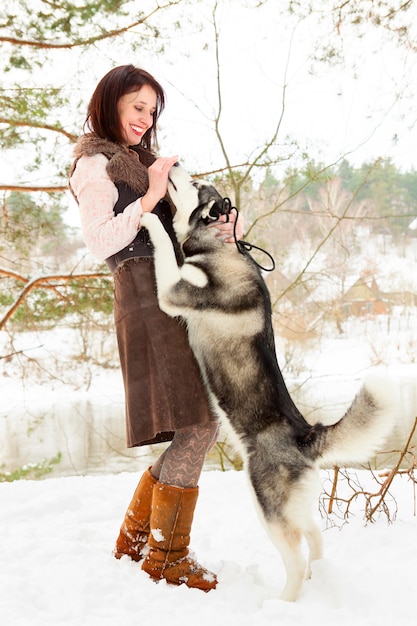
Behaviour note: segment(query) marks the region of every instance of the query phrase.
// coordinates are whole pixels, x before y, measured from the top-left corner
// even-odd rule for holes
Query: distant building
[[[360,316],[375,315],[387,313],[390,307],[384,296],[380,291],[374,276],[368,273],[364,273],[345,293],[342,298],[342,304],[341,308],[343,317],[347,317],[351,315]]]

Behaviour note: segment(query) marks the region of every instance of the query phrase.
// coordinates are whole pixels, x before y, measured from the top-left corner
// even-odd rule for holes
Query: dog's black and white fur
[[[322,535],[313,518],[312,507],[320,492],[319,467],[364,462],[381,446],[391,427],[392,390],[376,379],[368,380],[344,416],[333,426],[309,425],[295,405],[288,392],[277,361],[271,319],[270,297],[262,276],[249,254],[215,236],[215,230],[207,225],[217,219],[222,211],[222,198],[213,186],[207,182],[193,180],[180,165],[170,170],[169,193],[177,209],[173,224],[185,258],[183,266],[178,266],[171,242],[157,216],[148,213],[143,215],[142,223],[149,231],[155,250],[155,268],[160,308],[170,316],[183,318],[187,325],[190,343],[198,362],[212,405],[221,421],[233,434],[244,462],[260,515],[274,544],[280,553],[287,572],[287,581],[281,598],[291,602],[297,599],[305,576],[309,575],[311,561],[322,557]],[[303,536],[307,542],[309,550],[309,562],[307,567],[301,548]]]

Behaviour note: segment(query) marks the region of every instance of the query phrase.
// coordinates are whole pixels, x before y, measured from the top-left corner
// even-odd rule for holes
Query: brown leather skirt
[[[179,321],[168,316],[160,310],[157,299],[153,257],[129,259],[118,266],[114,274],[114,313],[118,346],[125,391],[127,447],[131,447],[171,440],[176,430],[217,420],[210,407],[197,363],[189,346],[186,329]]]

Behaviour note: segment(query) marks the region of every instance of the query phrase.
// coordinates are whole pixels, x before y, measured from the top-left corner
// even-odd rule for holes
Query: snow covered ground
[[[383,514],[372,524],[364,524],[364,499],[359,497],[353,502],[348,524],[339,516],[328,516],[317,506],[317,519],[324,532],[325,559],[314,564],[312,579],[306,582],[297,604],[282,603],[279,596],[285,582],[283,564],[257,518],[243,472],[203,471],[191,545],[201,562],[219,575],[218,590],[207,594],[184,587],[176,588],[152,582],[137,564],[127,559],[117,560],[111,555],[115,538],[140,474],[146,467],[150,459],[135,453],[126,456],[121,382],[119,369],[92,373],[88,391],[56,381],[22,380],[18,361],[13,367],[6,361],[0,380],[0,464],[12,468],[62,452],[69,464],[56,467],[52,478],[0,484],[0,623],[9,626],[122,626],[167,624],[171,626],[218,625],[237,626],[268,625],[381,626],[414,623],[416,616],[417,519],[415,486],[407,475],[395,477],[389,501],[391,524]],[[342,415],[363,375],[376,367],[398,381],[401,401],[396,417],[398,440],[404,443],[417,413],[417,367],[415,361],[415,325],[413,319],[401,333],[391,334],[385,325],[370,324],[367,333],[352,327],[343,339],[330,338],[302,355],[312,373],[298,372],[298,380],[308,380],[302,398],[307,414]],[[67,335],[51,332],[39,337],[24,334],[16,339],[15,348],[30,350],[41,363],[56,349],[67,383],[76,382],[85,374],[80,362],[62,359],[71,345]],[[372,479],[368,472],[358,472],[363,486]]]
[[[372,525],[363,522],[363,503],[358,499],[348,525],[333,517],[334,526],[326,516],[316,515],[324,533],[325,559],[314,564],[312,579],[306,582],[298,602],[292,605],[279,600],[284,581],[284,570],[279,557],[266,535],[255,513],[243,473],[206,471],[202,477],[192,536],[192,547],[202,563],[218,573],[219,588],[209,593],[152,582],[139,566],[126,557],[118,562],[111,554],[119,526],[137,481],[137,473],[78,477],[68,477],[0,484],[0,623],[9,626],[80,626],[125,625],[212,626],[216,624],[231,626],[305,625],[318,624],[322,626],[387,626],[413,623],[416,617],[417,518],[413,515],[414,495],[412,483],[404,476],[395,482],[396,520],[390,525],[383,515]],[[368,480],[365,472],[360,480]]]

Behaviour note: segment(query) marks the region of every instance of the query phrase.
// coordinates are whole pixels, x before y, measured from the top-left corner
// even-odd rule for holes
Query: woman
[[[180,263],[181,255],[172,226],[172,216],[175,210],[167,194],[168,173],[178,156],[155,158],[157,132],[156,124],[165,104],[164,90],[149,73],[132,65],[125,65],[109,71],[98,84],[89,103],[85,126],[89,131],[78,140],[74,153],[75,159],[70,176],[70,188],[79,205],[83,235],[88,248],[98,259],[106,261],[114,276],[114,317],[126,399],[127,446],[131,447],[165,441],[170,445],[140,480],[121,526],[114,553],[117,559],[126,554],[135,561],[142,561],[142,567],[152,578],[208,591],[216,587],[217,578],[192,558],[188,550],[192,520],[198,494],[198,482],[206,454],[217,439],[218,425],[209,405],[196,362],[189,347],[185,329],[178,321],[168,317],[158,307],[153,269],[152,246],[146,230],[141,227],[141,215],[151,210],[158,215],[174,243]],[[231,242],[235,213],[229,223],[217,221],[218,235]],[[238,221],[237,230],[240,237],[242,229]]]

